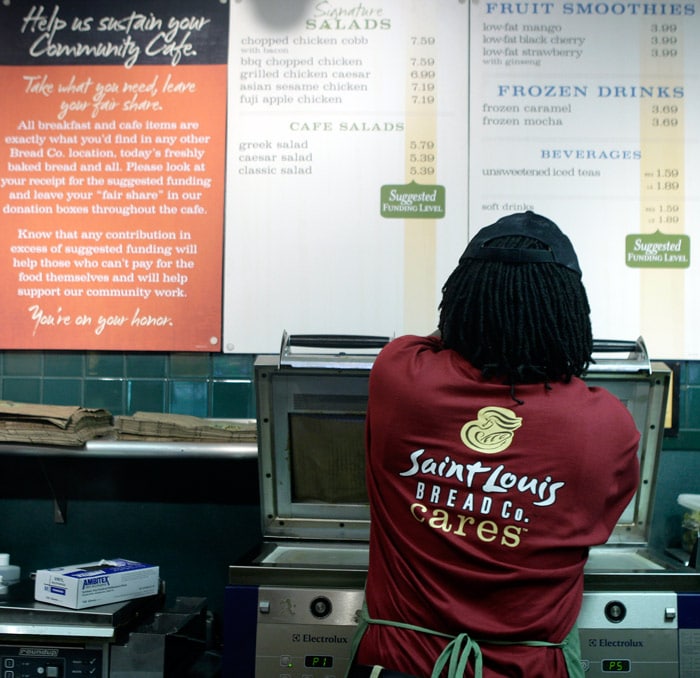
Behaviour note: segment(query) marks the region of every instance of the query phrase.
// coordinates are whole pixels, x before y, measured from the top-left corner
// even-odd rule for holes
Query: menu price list
[[[472,3],[471,66],[472,90],[470,144],[470,194],[479,198],[472,202],[470,223],[485,224],[513,205],[542,211],[560,223],[573,238],[585,269],[607,272],[588,279],[596,333],[608,336],[644,335],[665,355],[690,355],[700,352],[700,329],[684,302],[683,285],[697,275],[692,269],[681,279],[677,270],[690,268],[690,232],[698,211],[697,200],[685,189],[698,180],[698,141],[686,122],[700,115],[698,82],[700,58],[697,41],[688,39],[697,32],[696,4],[542,3]],[[629,275],[629,269],[653,268],[655,282],[646,286],[644,271],[639,279]],[[628,302],[621,310],[609,295],[611,283]],[[682,327],[674,339],[661,327]],[[662,323],[649,309],[665,309]]]
[[[309,325],[317,314],[312,303],[325,310],[324,325],[336,331],[374,333],[403,326],[401,299],[407,275],[417,276],[419,268],[405,268],[404,213],[394,219],[383,213],[382,188],[455,182],[454,193],[447,187],[448,212],[450,222],[461,217],[461,245],[466,214],[460,203],[465,194],[467,70],[464,51],[468,24],[468,4],[448,2],[358,2],[334,0],[290,8],[273,18],[258,6],[244,1],[232,7],[231,55],[238,68],[229,93],[230,144],[234,161],[227,185],[227,222],[236,231],[236,241],[227,240],[225,275],[224,350],[237,351],[278,342],[279,327]],[[436,245],[431,240],[424,252],[425,267],[430,271],[429,292],[434,297]],[[243,297],[232,292],[247,280],[255,280],[254,289]],[[263,183],[268,200],[255,201],[253,197]],[[282,297],[274,283],[286,280]],[[424,195],[396,189],[395,195]],[[265,248],[259,247],[259,233],[265,233]],[[260,304],[269,310],[264,314],[253,313]],[[299,252],[294,266],[288,252]]]

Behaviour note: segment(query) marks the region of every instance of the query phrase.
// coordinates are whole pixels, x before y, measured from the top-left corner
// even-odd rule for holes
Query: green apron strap
[[[563,642],[562,650],[564,655],[569,676],[569,678],[584,678],[585,674],[581,660],[580,638],[577,624],[575,623],[573,627]]]
[[[365,603],[358,614],[358,626],[351,642],[349,663],[346,678],[350,671],[362,638],[370,624],[381,625],[405,629],[445,638],[450,640],[441,653],[434,665],[431,678],[438,678],[447,665],[449,678],[463,678],[470,656],[474,655],[474,678],[482,678],[483,668],[483,658],[478,642],[465,633],[454,636],[407,623],[370,618]],[[560,644],[546,641],[501,641],[481,640],[482,643],[494,645],[521,645],[533,647],[548,647],[561,648],[565,659],[569,678],[585,678],[581,662],[580,643],[578,629],[575,624],[565,639]]]
[[[482,678],[483,664],[481,651],[477,643],[465,633],[455,636],[407,623],[370,618],[365,603],[358,615],[358,626],[350,647],[350,659],[347,676],[354,661],[361,640],[367,628],[371,624],[388,626],[405,629],[445,638],[450,640],[436,662],[430,678],[439,678],[440,674],[449,660],[448,673],[448,678],[462,678],[471,655],[474,654],[475,672],[475,678]]]
[[[548,647],[561,648],[565,661],[569,678],[585,678],[581,660],[580,639],[577,624],[575,624],[565,638],[561,643],[555,643],[544,641],[520,641],[518,642],[490,640],[481,642],[485,644],[498,645],[522,645],[532,647]]]
[[[353,637],[351,641],[350,648],[349,663],[346,671],[345,678],[348,678],[356,657],[360,643],[369,623],[366,608],[366,602],[363,602],[363,607],[358,613],[358,623]]]
[[[465,674],[466,669],[470,656],[474,654],[474,674],[475,678],[481,678],[483,670],[483,660],[481,651],[477,642],[469,637],[465,632],[455,637],[445,648],[434,665],[431,678],[438,678],[449,659],[448,674],[448,678],[462,678]]]

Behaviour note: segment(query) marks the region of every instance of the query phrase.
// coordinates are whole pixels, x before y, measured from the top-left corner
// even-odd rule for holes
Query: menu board
[[[700,275],[692,252],[700,199],[692,189],[700,181],[700,49],[697,1],[638,3],[600,2],[485,2],[474,0],[223,0],[133,0],[129,2],[67,0],[61,3],[7,2],[0,5],[0,79],[5,103],[0,109],[0,280],[5,290],[0,315],[0,340],[4,348],[228,351],[244,353],[277,352],[282,334],[379,334],[428,333],[436,326],[442,286],[473,233],[509,213],[531,209],[556,221],[575,243],[591,303],[594,334],[599,339],[645,339],[653,357],[694,359],[700,357],[700,317],[693,302]]]
[[[687,188],[698,184],[700,155],[694,121],[700,120],[700,48],[697,3],[469,2],[456,0],[356,3],[350,0],[279,4],[243,0],[231,8],[229,155],[223,349],[229,351],[276,351],[282,332],[398,334],[430,331],[436,324],[440,289],[471,235],[506,214],[531,209],[556,221],[577,248],[591,305],[594,334],[599,339],[645,339],[652,356],[693,358],[700,356],[700,320],[693,303],[700,276],[691,251],[699,211],[698,196]]]
[[[7,2],[0,5],[0,79],[3,101],[0,111],[0,283],[4,292],[0,306],[0,344],[3,348],[161,350],[219,350],[220,340],[226,104],[228,5],[217,0],[147,0],[120,2],[67,0],[60,3]]]
[[[666,358],[700,358],[700,318],[695,291],[700,288],[700,272],[694,246],[700,222],[700,195],[692,188],[700,185],[700,54],[698,2],[677,3],[563,2],[514,3],[472,2],[470,41],[470,232],[510,211],[530,209],[552,218],[571,238],[578,252],[592,309],[594,336],[601,339],[633,339],[643,335],[651,356]]]
[[[453,268],[467,241],[468,3],[455,0],[416,0],[277,2],[240,1],[231,5],[229,113],[223,350],[239,352],[278,352],[283,331],[295,334],[322,333],[392,335],[403,331],[429,332],[435,329],[443,272]]]

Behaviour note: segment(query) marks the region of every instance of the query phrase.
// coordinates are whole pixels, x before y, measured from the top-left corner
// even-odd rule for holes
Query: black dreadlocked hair
[[[448,278],[442,290],[439,325],[444,346],[458,352],[488,378],[501,377],[512,387],[516,384],[567,381],[584,373],[590,363],[593,343],[588,299],[579,275],[574,271],[554,263],[509,263],[464,259]],[[541,242],[526,236],[504,236],[493,240],[491,245],[513,248],[545,248]]]

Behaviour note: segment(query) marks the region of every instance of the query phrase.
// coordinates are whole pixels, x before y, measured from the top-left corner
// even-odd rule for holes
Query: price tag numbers
[[[602,672],[607,673],[626,673],[631,671],[631,662],[627,659],[607,659],[602,661]]]

